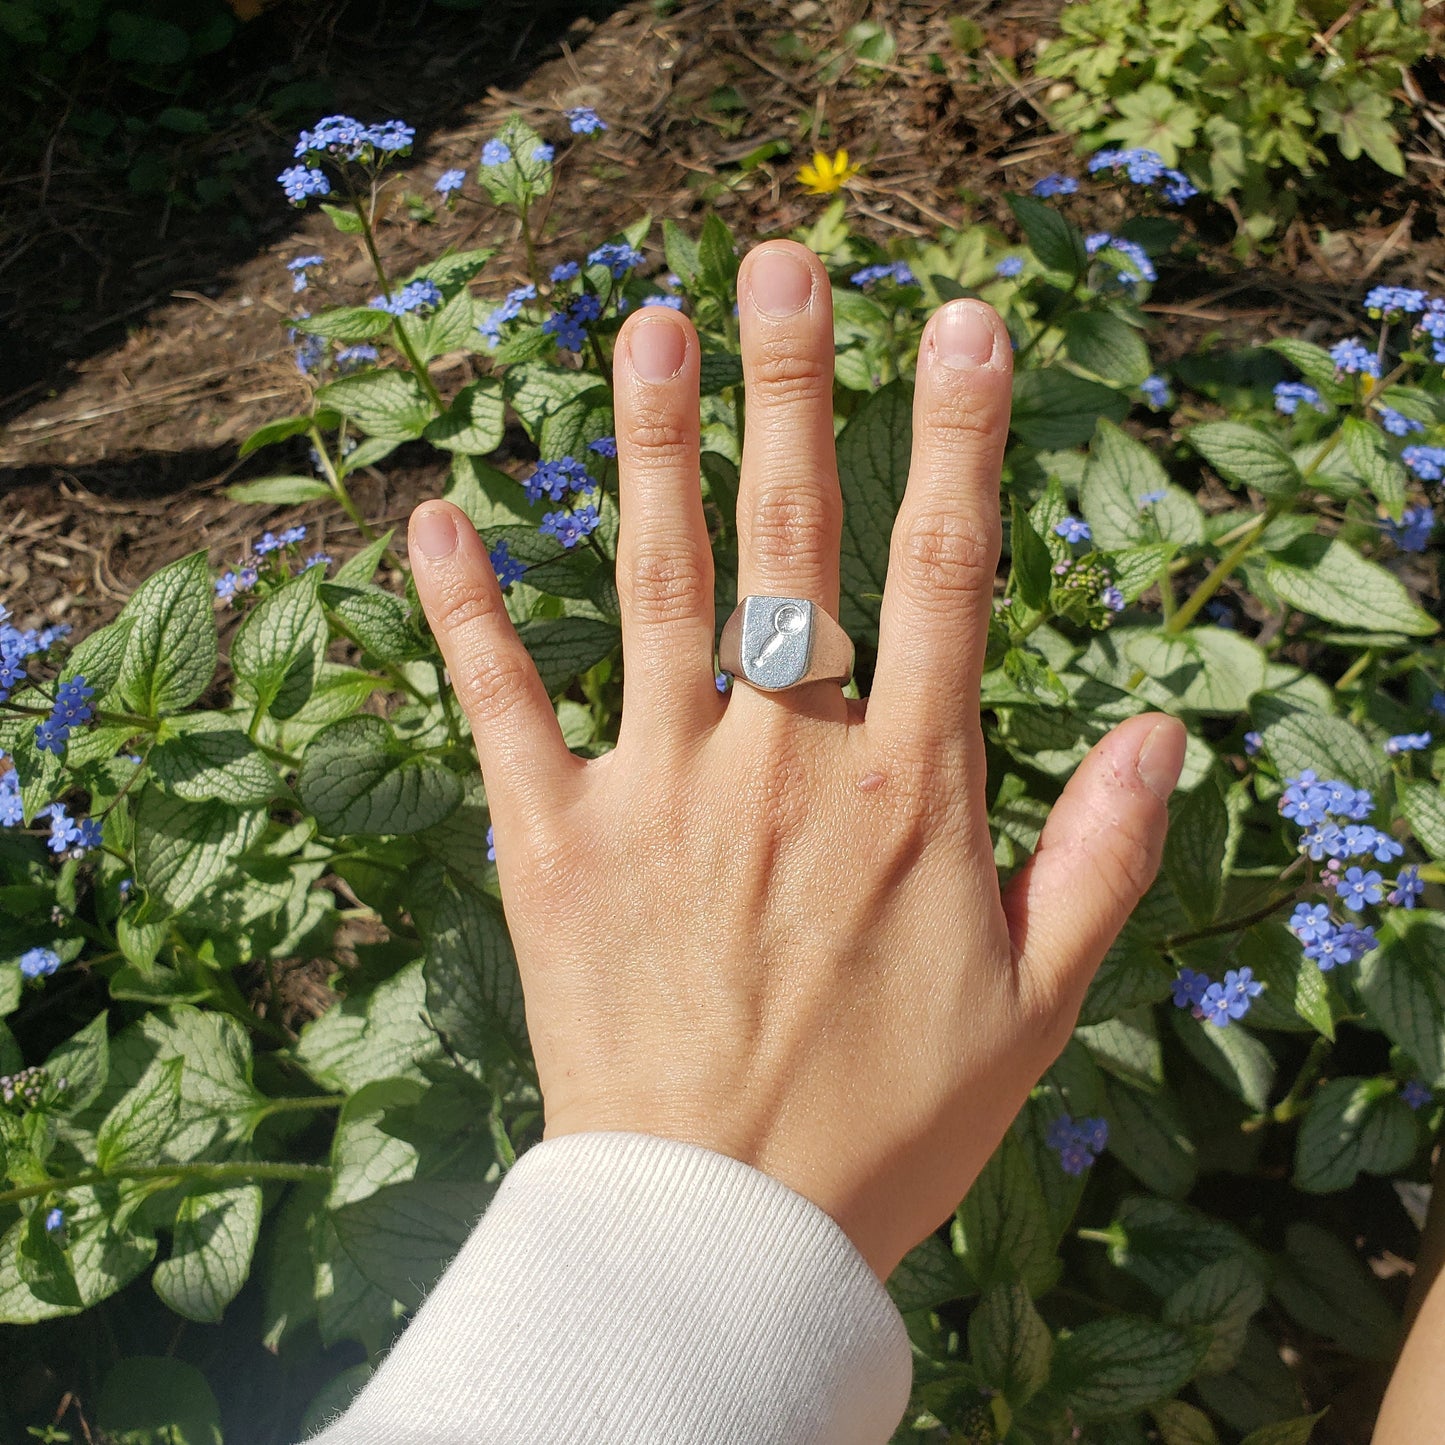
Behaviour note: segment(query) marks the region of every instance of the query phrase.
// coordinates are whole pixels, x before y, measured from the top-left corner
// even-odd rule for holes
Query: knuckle
[[[927,429],[946,444],[950,450],[977,454],[999,450],[1004,440],[1002,425],[1004,416],[999,406],[981,400],[976,391],[939,388],[937,394],[931,397],[927,415]]]
[[[464,587],[447,593],[431,611],[430,620],[436,635],[453,635],[466,633],[477,627],[490,625],[496,617],[501,604],[499,598],[496,602],[480,588]]]
[[[701,559],[691,549],[647,546],[638,549],[618,571],[618,591],[623,605],[640,620],[655,624],[693,618],[703,611],[705,601],[711,597],[712,581]]]
[[[973,599],[992,590],[998,546],[995,532],[958,513],[932,511],[909,518],[895,530],[895,560],[905,578],[921,596],[938,598],[951,602]]]
[[[489,647],[470,649],[451,680],[465,712],[471,718],[494,718],[501,714],[523,694],[527,684],[527,672],[517,660],[501,649]]]
[[[798,402],[814,402],[830,397],[832,382],[832,357],[797,350],[791,345],[763,343],[752,358],[748,383],[755,397],[761,395],[763,402],[786,405]]]
[[[627,444],[647,461],[695,461],[697,446],[695,428],[677,415],[658,409],[637,410],[628,420],[624,434]]]
[[[800,575],[814,576],[824,573],[830,560],[837,562],[837,539],[841,524],[841,504],[833,505],[805,486],[772,486],[762,489],[752,506],[747,538],[747,550],[768,564],[785,563]]]

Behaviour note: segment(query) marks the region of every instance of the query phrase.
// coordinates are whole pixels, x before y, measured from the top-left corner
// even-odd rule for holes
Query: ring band
[[[784,691],[813,681],[847,682],[852,674],[856,649],[841,625],[809,599],[752,595],[742,599],[726,622],[719,643],[719,669],[765,692]]]

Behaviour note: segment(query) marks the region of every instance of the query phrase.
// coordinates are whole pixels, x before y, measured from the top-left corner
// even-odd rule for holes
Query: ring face
[[[814,606],[808,599],[751,596],[744,599],[739,640],[739,658],[745,679],[754,686],[766,690],[780,690],[794,686],[806,677],[813,648],[814,628]]]

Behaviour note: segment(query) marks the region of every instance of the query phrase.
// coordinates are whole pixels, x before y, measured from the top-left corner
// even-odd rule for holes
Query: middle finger
[[[783,595],[808,598],[836,618],[839,600],[839,553],[842,507],[834,447],[832,396],[834,341],[829,278],[818,258],[798,243],[774,240],[752,251],[744,261],[739,275],[739,311],[747,412],[737,507],[739,554],[738,595]]]

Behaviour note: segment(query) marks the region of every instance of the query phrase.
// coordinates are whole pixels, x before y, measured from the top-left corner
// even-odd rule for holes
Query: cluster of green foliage
[[[1086,0],[1062,7],[1059,35],[1039,59],[1038,74],[1071,82],[1072,94],[1050,105],[1051,121],[1061,129],[1081,134],[1092,148],[1108,144],[1153,149],[1210,195],[1236,203],[1249,234],[1259,239],[1295,212],[1302,186],[1330,165],[1331,149],[1351,162],[1363,156],[1393,176],[1405,174],[1400,142],[1412,124],[1411,109],[1401,94],[1401,73],[1427,50],[1420,0],[1107,0]]]
[[[43,1070],[0,1114],[0,1430],[79,1439],[52,1417],[66,1389],[115,1440],[287,1445],[360,1387],[464,1239],[505,1171],[541,1135],[541,1108],[474,752],[392,533],[371,533],[347,482],[404,443],[429,442],[451,460],[447,495],[527,569],[506,597],[574,750],[593,757],[614,745],[622,700],[615,464],[596,459],[598,526],[574,548],[538,530],[545,503],[487,460],[514,423],[545,460],[582,456],[614,431],[609,352],[623,313],[660,285],[591,257],[553,284],[540,267],[500,324],[482,293],[490,253],[472,250],[378,281],[388,296],[427,281],[436,302],[405,313],[344,305],[303,318],[314,405],[253,435],[245,450],[316,448],[317,470],[249,481],[235,494],[266,505],[334,497],[369,540],[337,568],[270,550],[218,614],[215,570],[199,551],[151,575],[108,627],[34,661],[0,710],[0,742],[17,777],[24,824],[0,833],[0,1071]],[[905,485],[916,348],[928,311],[950,297],[979,294],[1000,308],[1017,342],[1017,380],[1002,503],[1011,525],[983,692],[990,815],[1002,874],[1025,859],[1065,778],[1108,727],[1149,707],[1178,714],[1191,734],[1161,874],[1097,974],[1072,1043],[1038,1086],[952,1224],[912,1252],[889,1283],[916,1345],[916,1395],[897,1439],[1129,1445],[1305,1445],[1314,1424],[1279,1340],[1378,1362],[1396,1348],[1395,1310],[1354,1249],[1355,1207],[1371,1180],[1425,1180],[1438,1103],[1412,1109],[1401,1088],[1445,1088],[1445,913],[1381,907],[1378,946],[1361,963],[1322,972],[1285,924],[1293,905],[1328,892],[1278,807],[1284,779],[1309,768],[1367,790],[1433,893],[1445,880],[1445,750],[1386,754],[1387,737],[1421,727],[1445,662],[1436,624],[1417,604],[1424,573],[1381,532],[1415,490],[1379,407],[1445,434],[1441,368],[1383,319],[1379,384],[1306,344],[1188,362],[1190,428],[1160,426],[1137,246],[1160,261],[1179,238],[1178,223],[1144,216],[1092,250],[1061,208],[1014,196],[1021,242],[978,228],[915,242],[888,258],[850,230],[842,196],[803,235],[836,277],[838,462],[845,503],[842,620],[858,644],[856,689],[868,692],[893,518]],[[703,341],[703,490],[716,553],[720,621],[735,603],[737,481],[744,413],[734,300],[739,248],[713,216],[695,236],[666,223],[660,245]],[[529,259],[551,243],[529,229],[567,160],[515,117],[480,187],[527,229]],[[293,1038],[258,1004],[254,978],[327,959],[334,1001]],[[1220,1028],[1170,1001],[1181,971],[1247,967],[1265,988],[1244,1017]],[[96,712],[59,755],[36,746],[57,682],[85,676]],[[1048,1138],[1063,1114],[1108,1121],[1108,1147],[1086,1171],[1067,1174]],[[41,811],[57,799],[101,822],[102,846],[50,856]],[[330,211],[342,247],[372,245],[378,172]],[[1320,404],[1281,418],[1269,390],[1297,367],[1317,386]],[[592,296],[583,349],[559,351],[554,309]],[[444,398],[428,368],[440,355],[466,355],[471,379]],[[339,375],[340,348],[375,345],[373,365]],[[1059,533],[1072,508],[1093,530],[1082,554]],[[41,945],[59,966],[28,978],[20,959]],[[657,233],[644,217],[615,244],[642,247]],[[1232,627],[1204,611],[1229,598]]]

